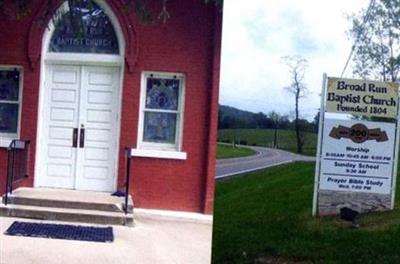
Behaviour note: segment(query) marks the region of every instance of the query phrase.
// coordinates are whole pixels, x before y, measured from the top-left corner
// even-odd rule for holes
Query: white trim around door
[[[48,64],[46,68],[42,105],[42,121],[40,135],[39,147],[37,186],[83,190],[102,191],[115,191],[117,157],[118,153],[119,116],[120,102],[120,67],[91,66],[79,65],[64,65]]]
[[[124,72],[125,39],[118,19],[106,2],[101,0],[93,0],[104,12],[109,19],[115,31],[118,40],[119,54],[113,54],[59,52],[49,52],[50,41],[55,30],[53,22],[57,19],[52,19],[44,33],[42,43],[39,100],[37,126],[34,187],[50,185],[57,188],[79,189],[101,191],[116,191],[117,183],[121,116]],[[78,151],[70,156],[71,161],[76,163],[70,167],[75,173],[72,180],[68,180],[60,184],[58,178],[57,183],[47,182],[43,176],[48,156],[58,154],[68,156],[60,150],[50,149],[46,144],[49,139],[49,112],[48,105],[52,95],[47,84],[53,77],[53,68],[75,71],[79,88],[76,92],[79,99],[74,107],[78,108],[71,111],[78,115],[74,122],[78,127],[70,127],[63,132],[70,135],[70,142],[67,143],[67,138],[62,144],[60,139],[55,144],[60,144],[60,147],[72,146],[73,128],[78,128],[78,139],[82,133],[80,125],[84,125],[87,151]],[[113,124],[113,130],[110,136],[112,141],[109,146],[101,145],[99,140],[98,145],[93,145],[97,139],[101,138],[100,130],[104,131],[109,116]],[[104,76],[112,74],[113,95],[107,98],[108,91],[102,89],[107,89],[108,77]],[[113,180],[108,180],[106,186],[95,182],[104,178],[104,174],[112,175]],[[98,80],[103,79],[104,83],[98,83],[91,81],[90,74],[105,75]],[[112,155],[113,163],[109,161],[107,166],[93,163],[104,161],[108,155]],[[68,11],[68,6],[65,1],[55,14],[59,14]],[[108,146],[114,150],[113,154],[106,155],[104,151]],[[67,90],[65,97],[57,91],[55,97],[69,98]],[[86,180],[78,178],[90,171]],[[105,174],[106,166],[111,172]],[[92,149],[99,149],[98,153],[94,153]],[[106,109],[107,104],[113,108]],[[63,90],[63,87],[58,87],[57,90]],[[61,113],[56,111],[54,116]],[[94,135],[93,129],[98,130]],[[97,128],[92,126],[97,123]],[[70,87],[65,90],[74,89]],[[64,118],[62,112],[60,117]],[[54,102],[59,104],[62,102]]]

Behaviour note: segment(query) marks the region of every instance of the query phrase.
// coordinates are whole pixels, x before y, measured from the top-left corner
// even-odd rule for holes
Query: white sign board
[[[325,121],[323,132],[323,142],[321,154],[321,164],[319,190],[326,190],[360,192],[371,193],[390,194],[391,190],[395,134],[395,124],[393,123],[359,121],[357,120],[341,120],[329,119]]]
[[[393,209],[394,205],[396,180],[399,145],[400,122],[399,117],[399,84],[395,83],[364,80],[328,77],[324,74],[322,90],[316,163],[314,186],[313,207],[312,212],[315,216],[318,208],[321,215],[336,214],[342,206],[355,208],[361,212],[375,211]],[[366,121],[366,118],[379,117],[379,122]],[[349,114],[358,119],[349,119]],[[326,118],[325,113],[329,113]]]

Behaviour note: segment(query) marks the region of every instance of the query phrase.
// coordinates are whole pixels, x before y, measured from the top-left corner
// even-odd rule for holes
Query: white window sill
[[[187,158],[187,153],[185,152],[171,151],[158,150],[138,149],[131,149],[131,156],[136,157],[147,157],[152,158],[171,159],[186,160]]]
[[[0,137],[0,147],[3,148],[8,148],[10,146],[11,142],[14,138]],[[17,139],[16,137],[15,139]]]

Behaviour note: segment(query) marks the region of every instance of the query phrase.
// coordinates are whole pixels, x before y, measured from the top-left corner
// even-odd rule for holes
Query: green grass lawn
[[[400,263],[400,212],[398,208],[400,193],[396,197],[396,209],[390,212],[365,214],[359,217],[360,229],[352,229],[348,224],[341,221],[336,217],[311,218],[311,214],[314,172],[314,163],[297,162],[292,164],[276,167],[249,175],[238,177],[217,183],[216,188],[213,235],[212,263]]]
[[[274,139],[274,129],[236,129],[236,138],[241,141],[245,145],[254,145],[266,147],[272,147]],[[296,142],[295,131],[291,130],[278,130],[277,139],[278,144],[278,148],[286,150],[293,152],[296,152]],[[306,155],[315,156],[316,151],[317,139],[317,134],[313,133],[305,132],[304,141],[304,154]],[[234,137],[234,129],[222,129],[218,131],[218,141],[223,142],[232,142]]]
[[[217,159],[223,159],[241,157],[250,156],[255,154],[256,152],[253,150],[248,148],[238,147],[233,148],[231,145],[224,145],[218,144],[217,147]]]

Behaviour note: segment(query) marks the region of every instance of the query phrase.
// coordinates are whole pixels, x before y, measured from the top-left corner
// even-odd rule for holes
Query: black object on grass
[[[343,220],[352,222],[352,226],[355,227],[359,227],[359,225],[357,223],[356,218],[359,213],[357,211],[353,210],[352,209],[347,207],[344,207],[340,209],[340,218]]]

